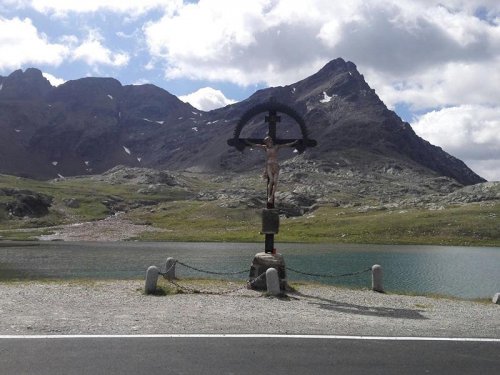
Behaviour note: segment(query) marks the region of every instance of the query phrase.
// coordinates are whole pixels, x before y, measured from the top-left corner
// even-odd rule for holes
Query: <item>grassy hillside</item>
[[[312,213],[302,217],[281,219],[280,232],[275,238],[276,242],[343,243],[465,245],[500,246],[500,229],[499,225],[500,203],[493,204],[474,204],[451,207],[439,210],[412,209],[391,211],[387,210],[363,212],[353,208],[321,207]],[[262,241],[263,237],[259,232],[261,224],[259,211],[247,209],[222,209],[211,203],[191,202],[162,203],[159,210],[152,213],[139,210],[128,215],[133,220],[139,222],[148,222],[166,231],[145,233],[139,238],[143,240],[188,241]]]
[[[13,217],[9,215],[6,205],[10,202],[16,201],[14,197],[6,195],[0,190],[0,222],[1,238],[6,239],[10,238],[25,239],[31,237],[21,233],[29,233],[28,228],[34,229],[32,233],[37,234],[41,231],[36,229],[58,225],[103,219],[116,211],[129,210],[133,207],[153,206],[165,201],[184,200],[190,195],[186,190],[175,187],[164,189],[160,192],[146,194],[138,192],[138,187],[134,185],[122,184],[118,183],[114,184],[89,178],[77,178],[46,181],[40,181],[4,175],[0,175],[0,189],[17,189],[21,192],[25,191],[42,193],[52,197],[53,202],[48,215],[41,217]],[[72,199],[78,201],[78,207],[69,208],[66,202]],[[24,230],[18,233],[12,230]]]
[[[155,185],[154,189],[149,185],[106,181],[93,178],[77,178],[44,182],[8,176],[0,176],[0,188],[36,191],[53,197],[53,202],[48,215],[37,218],[19,218],[9,216],[6,206],[14,197],[0,194],[0,239],[31,239],[38,235],[51,233],[50,226],[103,219],[114,211],[125,211],[124,218],[138,224],[150,224],[163,230],[143,233],[138,239],[147,241],[211,241],[260,242],[264,238],[259,233],[261,225],[260,209],[243,204],[231,205],[221,199],[201,200],[197,198],[200,193],[215,193],[228,186],[227,182],[208,181],[198,177],[184,175],[180,185],[173,186]],[[491,200],[486,202],[441,206],[437,209],[420,208],[348,207],[339,207],[326,203],[300,217],[282,217],[280,231],[275,242],[413,244],[500,246],[500,200]],[[68,207],[66,203],[69,199],[78,200],[79,206],[74,208]]]

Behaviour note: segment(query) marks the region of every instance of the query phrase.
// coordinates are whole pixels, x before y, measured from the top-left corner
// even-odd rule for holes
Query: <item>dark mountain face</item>
[[[316,74],[292,85],[261,90],[242,102],[209,112],[200,111],[154,85],[124,86],[112,78],[85,78],[68,82],[54,89],[36,68],[15,72],[7,77],[0,77],[0,172],[42,178],[101,173],[119,164],[170,169],[189,169],[212,172],[243,171],[262,164],[262,154],[246,150],[242,153],[226,145],[243,113],[255,105],[268,101],[271,97],[293,108],[306,120],[310,138],[318,140],[318,146],[305,152],[300,159],[336,166],[347,163],[356,168],[367,170],[390,160],[405,167],[426,170],[431,174],[450,177],[465,185],[484,181],[460,161],[417,136],[411,127],[385,106],[359,73],[353,63],[338,59],[330,62]],[[277,128],[278,137],[289,138],[300,137],[300,127],[284,114]],[[257,116],[244,127],[242,136],[263,136],[266,130],[264,114]],[[282,157],[287,158],[295,156],[291,151],[284,150]]]
[[[36,100],[44,97],[53,88],[50,83],[42,74],[38,69],[30,68],[23,72],[20,69],[15,71],[7,77],[0,77],[0,84],[2,88],[0,91],[0,100]]]

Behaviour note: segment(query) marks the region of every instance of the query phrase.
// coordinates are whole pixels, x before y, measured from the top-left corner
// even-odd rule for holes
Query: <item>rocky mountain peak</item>
[[[145,84],[143,85],[130,85],[124,86],[123,95],[123,103],[128,112],[137,116],[158,119],[160,120],[175,113],[184,112],[199,111],[189,104],[183,102],[175,96],[163,89],[151,84]]]
[[[122,88],[121,82],[113,78],[89,77],[68,81],[61,85],[51,92],[48,100],[52,102],[61,102],[70,103],[73,105],[92,105],[100,102],[104,102],[120,95]]]
[[[300,155],[306,165],[312,166],[324,163],[331,173],[337,173],[344,166],[367,175],[373,170],[385,170],[387,164],[400,166],[403,170],[413,169],[428,176],[444,176],[452,178],[461,184],[468,185],[484,181],[462,162],[417,136],[408,124],[404,122],[380,100],[358,71],[355,64],[339,58],[328,63],[316,73],[298,82],[288,85],[260,90],[244,101],[208,112],[200,111],[181,101],[167,91],[152,85],[124,85],[112,78],[84,78],[67,82],[53,89],[45,79],[50,88],[43,102],[32,100],[30,95],[23,96],[24,102],[3,106],[0,96],[0,137],[4,145],[0,162],[0,172],[12,172],[44,178],[103,172],[119,164],[135,167],[182,169],[220,173],[233,172],[243,173],[263,165],[263,153],[247,151],[242,153],[228,146],[226,140],[232,136],[235,126],[244,113],[254,106],[269,101],[272,96],[279,102],[291,107],[304,118],[310,138],[318,141],[318,146]],[[277,128],[280,138],[296,138],[301,136],[300,129],[293,120],[284,115]],[[0,81],[3,92],[7,80],[41,82],[41,71],[17,71]],[[261,136],[265,131],[264,114],[254,117],[243,130],[242,136]],[[296,154],[287,149],[279,154],[283,161],[290,159],[297,161]]]
[[[337,58],[329,62],[314,75],[318,75],[322,76],[329,75],[337,75],[343,72],[356,71],[357,73],[357,67],[353,62],[347,61],[341,58]]]
[[[15,71],[6,77],[0,77],[0,83],[1,87],[0,94],[0,99],[7,100],[27,100],[40,99],[46,96],[53,88],[49,81],[43,76],[40,70],[33,68],[27,68],[24,72],[20,69]]]
[[[374,92],[365,81],[363,76],[358,71],[354,63],[339,58],[329,62],[325,66],[312,76],[308,77],[294,85],[297,94],[302,96],[302,100],[311,99],[320,96],[319,100],[315,101],[315,104],[327,103],[336,98],[341,98],[348,101],[356,101],[361,96],[379,101]]]

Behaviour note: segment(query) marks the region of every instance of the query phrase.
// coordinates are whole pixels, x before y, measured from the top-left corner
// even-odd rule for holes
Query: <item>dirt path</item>
[[[146,225],[140,225],[134,224],[124,219],[122,214],[118,213],[105,219],[96,221],[64,225],[53,227],[54,233],[49,235],[42,235],[37,238],[43,240],[86,241],[119,241],[129,239],[147,231],[161,231],[161,229]]]

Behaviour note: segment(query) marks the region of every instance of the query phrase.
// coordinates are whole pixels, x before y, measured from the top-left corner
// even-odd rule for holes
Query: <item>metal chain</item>
[[[248,272],[248,269],[240,270],[242,271],[230,272],[218,272],[205,270],[188,265],[182,262],[177,260],[176,262],[181,265],[185,267],[199,272],[211,274],[220,275],[233,275],[242,274]]]
[[[360,271],[350,273],[335,275],[323,274],[319,274],[309,273],[297,270],[289,267],[285,267],[287,270],[300,274],[317,277],[333,278],[344,277],[352,276],[360,274],[371,271],[371,267]]]
[[[260,279],[266,275],[263,273],[252,280],[247,281],[246,285],[225,291],[221,292],[217,292],[205,290],[200,290],[181,285],[173,280],[166,280],[184,292],[195,294],[223,295],[232,293],[240,290],[247,289]],[[158,272],[165,278],[168,273],[174,268],[176,263],[193,270],[210,274],[221,275],[234,275],[248,272],[247,269],[235,272],[217,272],[204,270],[186,264],[176,259],[169,269],[164,272]],[[316,277],[334,278],[354,276],[371,271],[371,268],[369,268],[355,272],[335,275],[327,274],[318,274],[305,272],[289,267],[284,267],[288,270],[299,274]]]
[[[165,272],[161,272],[161,271],[160,269],[159,274],[163,276],[165,279],[167,275],[175,266],[175,264],[179,261],[174,261],[173,263],[168,270],[165,270]]]
[[[183,286],[172,280],[167,280],[171,283],[184,292],[187,292],[193,294],[198,294],[219,295],[223,295],[232,293],[240,290],[247,289],[251,286],[258,280],[265,276],[265,273],[262,273],[262,274],[252,280],[248,281],[247,282],[244,286],[242,286],[232,289],[220,292],[217,292],[205,290],[200,290],[188,287],[187,286]]]

